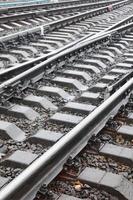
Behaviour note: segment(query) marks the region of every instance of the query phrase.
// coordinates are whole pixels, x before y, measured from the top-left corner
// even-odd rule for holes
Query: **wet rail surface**
[[[0,173],[1,187],[4,187],[0,195],[1,200],[11,198],[20,199],[24,196],[23,191],[27,196],[28,192],[24,187],[19,193],[18,191],[26,181],[30,180],[29,191],[35,189],[33,196],[43,182],[46,184],[51,183],[48,187],[44,186],[39,190],[35,199],[73,199],[77,198],[81,199],[85,198],[98,199],[102,198],[109,199],[113,198],[120,199],[132,199],[132,172],[130,164],[132,161],[132,151],[131,153],[132,145],[132,93],[131,95],[133,81],[132,78],[133,35],[132,22],[130,24],[111,32],[101,35],[93,41],[74,47],[71,51],[48,63],[45,67],[34,68],[30,71],[19,76],[0,85],[1,96],[0,97],[0,130],[1,148]],[[59,165],[58,167],[52,151],[61,142],[68,137],[70,145],[64,144],[60,149],[61,153],[57,160]],[[31,174],[37,173],[36,168],[43,159],[48,159],[47,155],[53,155],[53,163],[45,166],[45,161],[38,169],[42,169],[38,175],[39,179]],[[92,133],[88,136],[90,130],[94,125],[98,125],[97,130],[94,130],[93,136],[83,151],[77,156],[76,156],[85,145],[90,138]],[[84,123],[88,118],[92,124],[84,129],[84,134],[80,133],[80,123]],[[75,144],[71,143],[70,136],[74,133],[73,129],[78,132],[73,139],[76,137]],[[63,171],[54,182],[50,181],[61,171],[63,164],[65,164]],[[14,194],[13,183],[19,183]],[[86,139],[77,149],[76,143]],[[124,132],[131,137],[128,142],[127,136],[124,140]],[[28,178],[24,177],[29,170],[31,170]],[[98,117],[98,112],[101,108],[101,118]],[[110,156],[112,165],[107,162]],[[12,179],[15,181],[5,187]],[[19,178],[19,174],[25,178],[23,180]],[[56,187],[57,182],[60,186],[60,190]],[[109,101],[112,97],[112,102],[108,105]],[[116,114],[110,112],[115,109]],[[113,92],[115,96],[109,97]],[[96,120],[91,121],[95,115]],[[67,155],[65,152],[65,147],[67,147]],[[86,160],[82,155],[84,151]],[[33,164],[34,173],[31,171]],[[91,175],[96,175],[94,180]],[[55,169],[53,174],[51,170]],[[44,180],[42,174],[45,174]],[[82,138],[85,133],[86,137]],[[112,149],[111,153],[108,149]],[[106,111],[105,107],[109,108]],[[114,118],[110,119],[111,115]],[[46,171],[48,175],[46,178]],[[122,174],[124,172],[127,176]]]

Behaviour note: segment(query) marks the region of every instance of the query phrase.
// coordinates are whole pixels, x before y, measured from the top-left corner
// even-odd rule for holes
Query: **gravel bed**
[[[49,185],[48,189],[54,194],[54,193],[59,195],[63,193],[68,195],[72,196],[86,200],[118,200],[118,198],[114,197],[110,194],[102,190],[99,190],[95,188],[90,186],[87,184],[83,184],[80,182],[76,180],[70,181],[55,180]]]
[[[3,141],[3,144],[6,148],[6,155],[11,153],[17,150],[26,151],[30,152],[34,154],[34,153],[39,155],[45,152],[50,148],[49,145],[41,144],[37,143],[33,144],[35,143],[30,143],[27,141],[21,142],[17,142],[17,143],[11,140],[6,140],[8,141]]]
[[[24,169],[17,168],[13,169],[15,168],[8,167],[0,166],[0,176],[5,177],[7,177],[11,180],[19,175],[23,170]]]
[[[31,121],[26,119],[20,118],[16,118],[12,116],[1,115],[0,118],[0,120],[2,120],[13,123],[14,124],[20,128],[20,129],[24,131],[27,137],[28,137],[36,133],[38,130],[42,128],[42,125],[43,127],[45,122],[48,118],[48,116],[46,117],[45,115],[45,118],[41,117],[42,118],[38,118],[34,121]]]
[[[70,125],[69,126],[64,124],[59,124],[53,123],[49,121],[48,122],[44,124],[44,129],[51,131],[60,132],[64,134],[68,133],[74,126]]]

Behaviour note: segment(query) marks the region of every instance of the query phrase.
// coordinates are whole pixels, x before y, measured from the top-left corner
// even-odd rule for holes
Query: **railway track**
[[[109,119],[103,128],[97,135],[92,137],[89,141],[85,148],[84,148],[73,160],[71,156],[65,164],[61,173],[50,183],[48,187],[44,184],[40,189],[37,194],[35,200],[39,200],[41,199],[45,200],[52,199],[64,200],[71,199],[69,200],[94,199],[100,200],[103,199],[112,199],[119,200],[132,199],[133,180],[132,163],[132,155],[133,147],[132,138],[133,140],[132,133],[133,128],[132,119],[133,110],[132,104],[133,100],[133,96],[132,92],[130,96],[127,100],[120,108],[113,118]]]
[[[16,6],[4,8],[1,7],[1,11],[4,12],[2,11],[7,12],[18,12],[24,10],[22,11],[26,11],[30,9],[30,10],[41,9],[50,9],[60,7],[70,6],[71,4],[71,6],[84,3],[95,3],[100,1],[98,0],[82,0],[84,1],[78,0],[69,1],[65,0],[67,1],[62,1],[54,3],[35,3],[35,2],[34,0],[34,4],[26,5],[23,4],[23,5]],[[103,0],[101,1],[105,1],[107,0]]]
[[[48,3],[38,4],[34,4],[27,6],[18,6],[6,8],[1,8],[0,11],[1,14],[8,14],[6,13],[13,14],[14,12],[17,13],[21,13],[22,11],[25,12],[30,11],[34,11],[38,10],[38,11],[42,10],[41,11],[45,10],[46,11],[52,9],[50,10],[61,8],[66,8],[71,6],[72,7],[81,5],[81,6],[85,4],[88,5],[88,3],[91,5],[87,7],[90,8],[98,8],[100,6],[104,6],[108,5],[111,1],[101,0],[102,1],[96,0],[91,0],[93,1],[87,0],[82,0],[84,1],[78,0],[74,0],[72,1],[66,1],[55,3]],[[117,0],[116,2],[118,2]]]
[[[19,12],[14,14],[14,11],[13,9],[11,15],[10,12],[12,11],[7,10],[6,11],[2,9],[1,13],[1,18],[0,24],[1,22],[1,28],[0,30],[1,36],[16,31],[39,25],[49,23],[53,21],[61,19],[70,15],[73,15],[75,11],[76,12],[83,11],[82,9],[85,9],[83,10],[93,7],[98,7],[101,5],[108,5],[109,3],[108,1],[108,3],[100,2],[102,3],[93,3],[93,5],[87,4],[83,4],[81,5],[63,8],[57,8],[59,7],[52,9],[50,7],[50,10],[44,10],[43,7],[41,11],[40,9],[35,11],[34,11],[33,7],[31,11],[29,10],[24,12],[22,7],[21,13],[19,10]],[[112,3],[114,2],[118,2],[116,1],[112,1]]]
[[[108,7],[101,8],[75,15],[62,20],[59,20],[55,22],[49,23],[48,26],[43,26],[43,35],[42,32],[42,26],[38,27],[25,31],[2,37],[0,38],[1,44],[1,53],[0,57],[1,67],[1,81],[8,79],[8,75],[12,76],[17,73],[22,71],[27,69],[45,60],[52,55],[58,52],[75,44],[86,38],[102,31],[107,30],[115,25],[118,21],[123,23],[123,19],[128,18],[126,22],[132,21],[132,4],[127,5],[124,7],[120,6],[127,4],[127,1],[124,1],[120,3],[113,4],[113,11],[107,12],[108,11]],[[103,11],[108,13],[100,14],[104,12]],[[100,16],[94,16],[98,14]],[[91,17],[91,19],[87,19]]]
[[[77,2],[78,4],[79,0],[73,0],[73,2],[66,0],[67,1],[58,1],[56,2],[52,1],[48,1],[42,0],[40,1],[29,1],[25,2],[27,1],[23,2],[25,1],[20,2],[22,1],[11,2],[7,1],[9,2],[4,1],[6,2],[0,2],[0,7],[6,9],[12,9],[10,10],[14,9],[14,11],[16,6],[16,10],[19,10],[22,6],[24,9],[28,9],[25,7],[35,7],[33,6],[41,7],[41,5],[44,5],[45,6],[44,4],[48,5],[46,6],[54,7],[52,4],[55,4],[55,6],[64,6],[65,4],[69,4],[69,2],[73,4],[74,1],[75,3]],[[96,2],[99,0],[85,0],[91,3],[92,2]]]
[[[36,3],[37,4],[46,3],[48,2],[44,0],[40,1],[36,0],[37,1],[26,1],[28,2],[20,1],[1,1],[0,4],[0,8],[1,8],[5,7],[3,8],[7,7],[5,8],[12,7],[17,6],[15,7],[19,6],[26,5],[24,6],[28,5],[26,6],[33,5]]]
[[[130,163],[132,163],[132,94],[133,79],[132,76],[133,71],[132,67],[133,61],[132,57],[133,53],[133,22],[111,31],[105,32],[91,40],[86,41],[63,52],[59,55],[52,57],[44,64],[36,66],[9,80],[0,85],[0,130],[1,148],[0,175],[1,185],[0,200],[6,200],[11,199],[15,200],[22,199],[56,199],[63,200],[61,199],[88,198],[94,199],[99,198],[108,199],[115,198],[120,200],[125,199],[132,200],[132,171]],[[111,171],[111,165],[106,169],[106,161],[102,156],[104,164],[96,164],[97,156],[100,161],[101,154],[109,157],[119,159],[129,172],[128,176],[120,174],[116,167]],[[96,150],[90,164],[84,161],[80,162],[79,155],[75,157],[86,145],[85,153],[91,151],[91,147]],[[124,131],[119,132],[118,140],[114,143],[115,138],[120,128]],[[64,170],[54,182],[51,181],[60,173],[64,165]],[[84,192],[82,197],[82,188],[90,188],[89,192]],[[91,173],[96,174],[96,179],[93,180]],[[122,164],[117,163],[119,169],[123,172],[121,169]],[[119,143],[123,138],[125,133],[125,139],[123,143]],[[84,154],[88,161],[90,159],[89,155]],[[108,148],[112,148],[112,154],[108,152]],[[128,128],[123,129],[124,122]],[[56,183],[60,185],[60,190],[57,188]],[[126,133],[130,138],[129,143],[127,138]],[[123,152],[123,154],[116,154],[116,152]],[[44,184],[43,188],[39,189],[42,184]],[[111,161],[115,166],[115,160]],[[75,161],[78,167],[75,169]],[[113,192],[115,197],[110,196]],[[100,193],[101,188],[104,195]],[[38,190],[37,197],[34,196]],[[51,182],[48,188],[45,187]],[[79,193],[75,188],[79,188]],[[131,131],[128,131],[130,125]],[[63,193],[67,195],[62,197]],[[104,179],[98,178],[103,177]],[[122,187],[117,186],[122,185]]]
[[[73,2],[72,0],[73,3],[66,7],[60,7],[50,8],[46,10],[46,9],[48,6],[47,4],[41,5],[41,8],[36,8],[35,6],[29,7],[29,10],[24,10],[25,6],[24,9],[22,6],[21,10],[19,10],[16,12],[17,9],[10,8],[6,10],[4,9],[0,10],[0,35],[7,35],[8,32],[11,33],[15,32],[36,26],[41,25],[42,25],[68,17],[78,13],[84,12],[84,11],[105,6],[118,2],[119,1],[111,1],[107,2],[103,1],[94,3],[88,3],[84,4],[79,2],[81,4],[77,5],[79,4],[74,5],[75,1]],[[54,3],[53,6],[54,7]]]

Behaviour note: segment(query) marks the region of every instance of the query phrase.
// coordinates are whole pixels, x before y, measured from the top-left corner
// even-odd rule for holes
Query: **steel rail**
[[[90,9],[98,8],[102,6],[104,7],[109,5],[112,4],[113,4],[119,1],[120,0],[114,0],[110,1],[105,1],[107,2],[102,1],[98,3],[89,4],[91,3],[83,4],[75,5],[74,7],[70,6],[66,7],[61,7],[47,10],[37,11],[38,10],[34,11],[30,11],[27,13],[15,13],[15,15],[11,15],[5,16],[0,17],[0,24],[9,22],[10,20],[10,22],[15,21],[18,19],[20,20],[23,19],[30,17],[31,19],[31,17],[35,17],[37,15],[42,15],[42,14],[46,16],[46,17],[49,16],[56,14],[60,14],[64,13],[75,12],[78,10],[79,11],[85,10],[89,8]]]
[[[54,145],[45,153],[40,157],[38,158],[18,176],[0,191],[0,200],[23,200],[32,199],[35,194],[40,186],[45,183],[46,185],[50,183],[58,174],[62,170],[63,166],[70,157],[74,157],[85,146],[92,135],[96,135],[104,126],[110,117],[115,115],[122,104],[126,103],[126,99],[127,95],[133,88],[133,78],[132,78],[118,90],[98,107],[82,121],[68,133],[64,136]]]

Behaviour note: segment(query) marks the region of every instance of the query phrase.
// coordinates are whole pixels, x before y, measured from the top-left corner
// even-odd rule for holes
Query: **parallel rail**
[[[125,96],[132,91],[133,87],[133,78],[132,78],[116,92],[111,96],[102,104],[71,131],[65,136],[61,139],[43,155],[35,161],[17,177],[4,188],[0,191],[0,200],[6,200],[10,199],[14,200],[21,199],[33,198],[36,192],[42,184],[42,183],[47,185],[51,180],[56,177],[61,170],[62,170],[63,166],[70,157],[71,155],[72,159],[87,143],[89,139],[92,135],[97,133],[103,128],[105,124],[111,116],[115,115],[120,107],[125,102]]]
[[[43,76],[43,70],[44,71],[46,67],[51,67],[56,63],[61,66],[65,64],[69,58],[71,56],[73,61],[77,53],[79,53],[83,51],[87,48],[90,48],[98,42],[104,42],[110,38],[111,40],[112,38],[112,34],[114,37],[115,33],[116,35],[126,31],[131,30],[133,26],[133,22],[130,23],[125,25],[114,30],[109,31],[102,33],[99,34],[95,36],[93,36],[87,40],[83,41],[76,45],[72,45],[71,47],[67,49],[67,48],[63,51],[58,52],[58,53],[37,65],[32,67],[28,67],[28,69],[17,76],[10,79],[9,78],[0,85],[0,89],[3,93],[3,89],[9,87],[13,86],[16,83],[20,84],[20,80],[22,80],[22,82],[25,82],[27,79],[28,76],[28,80],[34,77],[35,76],[39,76],[39,74],[42,74],[40,77]],[[0,78],[4,77],[8,75],[8,73],[15,73],[17,69],[14,69],[14,72],[11,68],[11,71],[1,73],[1,77]],[[29,64],[28,62],[27,67]],[[15,75],[17,74],[13,74]]]
[[[53,22],[52,22],[47,25],[44,25],[43,27],[45,32],[45,28],[47,30],[49,28],[51,30],[57,29],[58,27],[58,29],[68,25],[70,25],[74,23],[79,22],[88,18],[89,18],[99,15],[103,13],[109,12],[108,7],[109,6],[105,6],[105,7],[100,8],[92,10],[93,11],[86,11],[83,13],[79,14],[63,19]],[[41,27],[37,27],[24,31],[19,32],[11,35],[1,37],[0,39],[0,43],[6,42],[7,41],[8,43],[8,40],[15,39],[15,38],[23,36],[29,33],[41,32],[41,29],[42,25]],[[112,7],[112,9],[116,9],[129,3],[131,1],[125,0],[121,1],[123,2],[113,4]]]
[[[91,137],[99,132],[105,125],[111,116],[115,116],[121,106],[126,104],[128,102],[128,98],[133,89],[133,73],[132,66],[133,60],[131,59],[132,53],[126,54],[124,55],[129,57],[128,61],[125,65],[120,63],[116,68],[114,67],[116,59],[124,53],[124,47],[129,48],[128,44],[133,42],[133,18],[130,16],[124,20],[97,34],[89,38],[88,36],[79,40],[63,49],[63,48],[52,55],[46,57],[47,61],[42,59],[40,63],[35,66],[27,64],[25,65],[25,71],[20,67],[22,73],[17,73],[17,68],[7,71],[0,75],[2,82],[0,85],[0,109],[1,113],[11,114],[12,109],[14,105],[14,101],[17,100],[18,107],[23,105],[23,100],[26,104],[27,100],[25,97],[38,89],[42,85],[51,87],[54,82],[55,76],[57,79],[59,74],[62,74],[65,80],[69,77],[69,80],[74,80],[79,81],[84,88],[79,89],[76,87],[73,91],[71,87],[69,91],[63,86],[57,88],[62,88],[72,95],[74,94],[75,98],[71,97],[67,102],[76,101],[75,99],[79,97],[80,93],[89,90],[95,94],[98,90],[100,94],[107,95],[106,97],[100,96],[99,103],[93,111],[87,116],[77,125],[64,135],[50,148],[38,158],[33,161],[24,171],[0,190],[0,200],[22,200],[33,199],[42,184],[48,185],[61,171],[64,165],[69,159],[73,158],[84,148]],[[113,68],[120,75],[104,88],[94,85],[97,83],[101,84],[102,76],[108,74]],[[92,68],[88,71],[75,69],[80,63],[81,67],[85,67],[85,62],[90,62],[94,62]],[[71,71],[75,72],[75,79],[71,79],[71,74],[63,75],[65,67]],[[83,77],[86,78],[84,72],[89,75],[93,80],[90,86],[87,81],[83,82]],[[37,103],[36,100],[37,94],[33,93],[33,99],[28,100]],[[100,77],[97,76],[97,72],[93,73],[89,72],[93,69],[101,71],[99,72]],[[60,114],[65,112],[62,105],[59,108]],[[118,53],[117,58],[110,55],[115,53],[114,52]],[[88,57],[88,61],[85,60],[89,52],[93,52]],[[77,78],[76,70],[82,74]],[[13,77],[9,79],[9,74],[12,72]],[[99,11],[95,11],[91,12],[91,16]],[[96,81],[94,77],[94,74],[98,77]],[[104,62],[96,63],[100,60],[101,62],[103,58]],[[18,140],[13,138],[14,143]],[[48,111],[47,114],[54,114]],[[35,64],[33,60],[30,64]],[[6,160],[11,155],[7,155]],[[125,0],[122,5],[127,3]],[[78,20],[79,20],[82,14],[80,14]],[[54,87],[57,87],[56,81]],[[74,65],[72,70],[71,64]],[[125,69],[127,64],[128,70]],[[109,78],[105,78],[106,82]],[[62,103],[59,99],[58,103]],[[50,116],[47,120],[51,120]],[[122,37],[126,40],[121,40]],[[132,47],[130,52],[133,52]],[[40,81],[39,87],[37,84]],[[110,46],[111,50],[107,47]],[[6,42],[6,38],[3,42]],[[115,5],[117,8],[118,4]],[[122,72],[118,71],[121,69]],[[115,71],[113,73],[114,76]]]
[[[72,1],[65,1],[54,3],[43,3],[43,2],[39,4],[38,2],[38,4],[36,3],[29,5],[23,5],[11,7],[4,8],[0,8],[0,13],[10,12],[14,12],[15,10],[15,12],[23,10],[24,11],[26,11],[30,9],[41,9],[39,8],[44,9],[49,9],[57,7],[71,6],[78,4],[87,3],[95,3],[99,1],[97,0],[82,0],[84,1],[78,0],[74,0]]]
[[[42,6],[41,8],[42,10],[40,11],[36,9],[35,11],[29,10],[28,13],[24,13],[22,7],[22,11],[18,13],[15,13],[15,15],[9,15],[10,10],[7,11],[8,16],[4,16],[0,17],[0,24],[10,22],[8,21],[12,22],[18,20],[22,20],[41,15],[46,16],[57,15],[67,13],[73,12],[71,13],[84,11],[90,9],[94,9],[96,8],[108,6],[108,5],[113,4],[118,2],[119,4],[118,0],[112,0],[114,1],[110,1],[106,2],[102,1],[98,3],[91,3],[82,4],[71,6],[70,5],[67,7],[62,7],[51,9],[44,9],[44,11]],[[3,13],[6,14],[6,12]]]
[[[10,73],[13,76],[18,74],[18,72],[20,73],[27,70],[42,61],[46,60],[53,55],[55,55],[63,50],[67,49],[78,43],[82,42],[88,38],[88,36],[85,36],[78,40],[71,43],[60,49],[46,55],[21,64],[19,64],[19,66],[12,67],[8,69],[7,69],[3,72],[1,72],[0,77],[1,82],[6,81],[10,76],[11,78]],[[104,10],[104,12],[108,12],[108,8],[106,7],[102,8],[96,9],[95,10],[76,15],[59,21],[50,23],[47,25],[43,26],[44,32],[54,31],[54,30],[65,27],[67,25],[69,25],[79,21],[81,21],[85,18],[92,17],[92,15],[100,15]],[[19,39],[20,38],[27,37],[29,33],[30,34],[36,34],[41,32],[41,27],[36,27],[25,31],[24,31],[7,36],[1,37],[0,42],[1,40],[1,46],[6,46],[6,43],[8,46],[8,44],[9,39],[11,44],[11,42],[13,43]],[[127,18],[117,23],[117,24],[110,27],[112,29],[123,24],[130,23],[128,22],[132,21],[132,16],[130,16]],[[119,8],[118,7],[126,4],[127,2],[128,1],[123,1],[121,4],[117,3],[113,5],[113,9]],[[94,37],[95,36],[90,37],[89,35],[90,39],[90,42]],[[106,31],[110,30],[108,28],[104,30]],[[19,72],[18,70],[19,68]]]
[[[95,133],[95,134],[101,130],[111,115],[115,115],[115,114],[123,103],[126,102],[125,95],[127,98],[133,88],[133,83],[132,72],[130,72],[130,75],[120,81],[120,84],[118,84],[114,91],[115,93],[111,96],[103,103],[90,114],[86,118],[63,137],[52,147],[45,153],[39,158],[35,161],[25,170],[17,177],[5,187],[1,190],[0,195],[0,200],[8,200],[9,198],[14,200],[32,198],[43,182],[47,185],[61,170],[64,164],[70,156],[74,157],[86,144],[90,137]],[[116,29],[116,30],[105,33],[92,40],[79,45],[77,48],[73,47],[69,50],[65,51],[43,63],[24,73],[6,82],[0,86],[1,92],[1,96],[7,94],[11,92],[12,94],[14,88],[16,90],[17,85],[24,82],[24,87],[27,87],[30,83],[30,79],[34,77],[43,77],[43,73],[46,67],[50,67],[54,63],[58,63],[58,66],[64,65],[67,60],[71,58],[72,60],[78,54],[82,53],[86,49],[88,49],[96,44],[105,42],[113,36],[113,39],[115,39],[114,35],[118,33],[122,34],[131,31],[133,27],[133,23],[124,26]],[[115,91],[120,87],[120,88],[116,93]],[[131,79],[128,82],[127,79]]]

